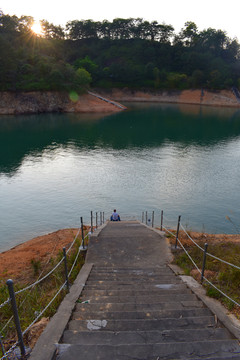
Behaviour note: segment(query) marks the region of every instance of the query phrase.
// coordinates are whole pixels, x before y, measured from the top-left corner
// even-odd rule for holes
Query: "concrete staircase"
[[[58,343],[57,360],[141,360],[179,359],[186,360],[204,360],[240,359],[240,348],[237,340],[233,339],[230,333],[220,325],[215,317],[167,265],[163,265],[151,267],[122,266],[105,266],[97,264],[92,270],[80,298],[77,302],[71,319],[63,334],[61,343]]]

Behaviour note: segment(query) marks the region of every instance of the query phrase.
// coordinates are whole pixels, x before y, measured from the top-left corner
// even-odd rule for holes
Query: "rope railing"
[[[233,299],[231,298],[225,293],[217,287],[204,276],[203,275],[204,280],[213,287],[224,296],[229,300],[235,304],[235,305],[240,306],[240,304]]]
[[[240,270],[240,266],[239,268],[238,266],[228,262],[215,256],[214,255],[207,252],[207,255],[215,259],[216,260],[220,261],[221,262],[233,267],[239,270]]]
[[[54,296],[46,306],[38,315],[27,328],[23,331],[22,335],[25,335],[30,329],[45,312],[53,302],[60,293],[64,288],[66,285],[66,281],[65,281],[57,292]]]
[[[37,280],[37,281],[30,285],[24,288],[19,290],[20,291],[15,292],[15,295],[19,294],[27,290],[31,290],[32,288],[40,283],[48,277],[61,265],[64,260],[64,257],[62,257],[62,259],[58,262],[54,268],[43,277]],[[12,320],[13,318],[13,316],[12,316],[3,327],[0,331],[1,335],[2,334]],[[80,230],[79,228],[78,232],[66,253],[67,254],[74,244],[79,234]],[[8,298],[0,307],[0,308],[4,306],[10,302],[10,298]],[[20,307],[22,306],[26,299],[26,296],[25,298],[21,303],[19,306]],[[86,238],[88,235],[87,233]]]
[[[206,255],[207,256],[209,256],[219,261],[236,269],[240,270],[240,267],[227,261],[216,256],[208,252],[207,251],[207,244],[205,244],[205,248],[203,249],[188,233],[181,223],[180,220],[181,217],[178,218],[178,225],[177,229],[181,228],[187,236],[192,243],[200,249],[204,254],[202,269],[202,270],[199,268],[187,250],[179,239],[178,232],[177,230],[177,234],[175,234],[166,227],[166,226],[163,225],[163,219],[166,220],[166,219],[165,215],[163,218],[163,213],[162,211],[161,221],[161,225],[162,229],[169,234],[174,237],[176,237],[176,242],[175,249],[179,243],[181,247],[188,257],[194,266],[201,275],[201,282],[204,280],[211,286],[235,305],[240,306],[240,304],[225,293],[220,289],[204,276]],[[142,216],[142,223],[144,223],[143,214]]]
[[[78,248],[78,250],[72,265],[70,271],[68,272],[66,268],[65,269],[68,273],[65,278],[67,279],[71,274],[76,264],[78,258],[81,251],[88,249],[84,244],[85,239],[94,231],[92,213],[91,211],[91,230],[84,237],[83,222],[81,217],[81,227],[78,231],[74,239],[68,249],[65,253],[65,257],[63,256],[61,260],[55,265],[53,269],[49,271],[46,275],[36,281],[32,284],[27,286],[15,292],[14,293],[12,280],[8,280],[8,281],[9,293],[10,295],[8,299],[0,305],[0,309],[11,302],[13,307],[13,297],[15,301],[15,295],[19,295],[21,293],[25,291],[30,290],[37,285],[47,278],[62,264],[65,259],[66,261],[66,256],[70,251],[75,243],[80,233],[80,231],[82,228],[82,239],[81,244]],[[57,292],[54,296],[45,307],[37,316],[27,328],[22,332],[20,327],[21,336],[19,340],[19,333],[18,336],[18,341],[7,351],[2,350],[3,355],[0,360],[7,358],[9,354],[13,352],[16,347],[20,346],[21,354],[22,356],[25,355],[24,351],[25,348],[23,343],[22,338],[39,319],[43,314],[49,307],[60,293],[67,285],[67,280],[65,281]],[[17,305],[16,308],[13,308],[13,315],[8,321],[2,329],[1,332],[3,332],[13,318],[13,316],[16,324],[16,318],[15,320],[16,314],[18,318],[18,314]],[[104,213],[101,213],[100,218],[100,225],[104,224]],[[9,282],[12,282],[12,294],[11,292]],[[17,323],[16,326],[17,334],[18,332]],[[97,229],[97,220],[95,229]]]
[[[82,247],[79,247],[78,252],[73,263],[68,275],[70,276],[74,268],[79,255],[82,249],[80,248]]]
[[[196,243],[187,232],[181,223],[180,222],[180,226],[187,236],[200,250],[204,251],[204,250],[198,243],[197,245],[197,241]]]
[[[10,301],[9,297],[7,300],[0,305],[0,310],[2,308],[10,302]]]
[[[168,229],[164,226],[162,226],[164,230],[174,237],[176,235],[173,233]]]
[[[18,342],[15,342],[14,345],[12,345],[10,349],[6,352],[4,354],[1,358],[0,360],[5,359],[12,353],[15,348],[17,348],[18,344]]]
[[[213,287],[218,291],[224,296],[234,303],[235,305],[240,306],[240,304],[233,299],[231,298],[225,293],[220,289],[217,287],[210,281],[204,276],[203,277],[203,278],[207,283]],[[178,241],[179,243],[182,248],[186,254],[193,264],[200,274],[201,274],[201,271],[188,252],[183,245],[179,239]]]
[[[225,259],[222,259],[208,252],[206,252],[207,255],[219,261],[235,268],[239,270],[240,270],[240,267],[224,260]],[[182,225],[181,226],[181,227],[184,231],[185,233],[188,237],[198,248],[204,252],[204,249],[197,244],[186,231]]]
[[[200,274],[201,274],[201,270],[199,268],[190,255],[183,245],[179,239],[178,240],[178,241],[180,245],[186,254],[193,264]]]
[[[52,270],[51,270],[44,276],[38,280],[22,289],[19,290],[15,292],[15,295],[19,294],[23,292],[32,288],[40,283],[48,277],[61,265],[64,260],[64,257],[62,257],[62,258],[55,266]],[[69,248],[66,252],[67,255],[71,249],[76,241],[77,238],[80,232],[80,229],[79,229],[77,234],[74,239]],[[10,302],[10,298],[8,298],[4,303],[0,304],[0,308],[1,308],[6,305]],[[90,232],[83,238],[85,239],[89,236]],[[0,331],[1,333],[2,331],[2,330]]]
[[[15,295],[19,294],[27,290],[28,290],[37,285],[47,278],[48,277],[61,265],[64,260],[64,257],[62,257],[62,258],[55,266],[52,270],[51,270],[45,275],[44,276],[33,283],[27,286],[26,287],[15,292]],[[66,252],[67,255],[69,251],[70,251],[76,241],[77,238],[80,232],[80,228],[81,229],[80,227],[77,233],[77,234],[71,244],[69,248]],[[1,308],[7,304],[9,303],[10,299],[9,297],[4,303],[0,304],[0,308]],[[86,238],[88,235],[87,233]]]

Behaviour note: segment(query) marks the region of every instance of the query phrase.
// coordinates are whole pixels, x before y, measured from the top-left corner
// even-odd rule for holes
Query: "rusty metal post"
[[[163,209],[161,212],[161,226],[160,230],[162,231],[163,223]]]
[[[85,249],[84,239],[84,235],[83,222],[83,217],[81,217],[81,226],[82,240],[82,248]]]
[[[201,280],[201,284],[203,282],[205,269],[206,261],[207,252],[208,244],[206,243],[205,242],[204,249],[203,263],[202,266]]]
[[[13,282],[10,278],[8,281],[7,279],[7,283],[9,294],[9,296],[11,300],[11,302],[13,314],[15,324],[18,338],[18,342],[20,347],[21,355],[24,356],[25,356],[25,347],[24,345],[22,332],[19,317],[18,312],[15,295],[13,284]]]
[[[177,246],[179,231],[180,225],[181,215],[179,215],[178,220],[177,231],[176,235],[176,239],[175,248],[177,248]]]
[[[68,273],[67,262],[66,249],[64,246],[63,251],[64,261],[65,273],[66,283],[67,289],[68,294],[69,292],[69,282]]]
[[[93,213],[91,210],[91,233],[93,233]]]

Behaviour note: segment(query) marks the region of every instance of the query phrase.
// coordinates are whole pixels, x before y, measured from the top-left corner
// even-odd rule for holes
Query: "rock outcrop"
[[[49,91],[45,92],[0,92],[0,114],[28,114],[49,112],[86,113],[103,113],[120,111],[121,109],[113,104],[107,102],[89,94],[86,94],[79,96],[75,93],[73,97],[71,94],[59,92],[52,92]]]

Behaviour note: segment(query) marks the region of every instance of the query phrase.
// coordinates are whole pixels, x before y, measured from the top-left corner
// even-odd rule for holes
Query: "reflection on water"
[[[113,207],[117,207],[122,214],[131,214],[140,216],[143,210],[155,210],[157,222],[162,208],[165,212],[166,218],[175,219],[181,213],[184,224],[195,229],[212,232],[235,232],[232,226],[225,218],[226,214],[239,224],[239,182],[240,170],[239,166],[240,148],[240,114],[238,109],[203,107],[191,105],[151,104],[128,104],[129,110],[112,115],[86,114],[48,114],[17,116],[0,116],[0,194],[1,198],[0,241],[0,249],[8,247],[39,234],[70,226],[78,226],[79,216],[83,216],[89,222],[89,210],[111,212]]]

